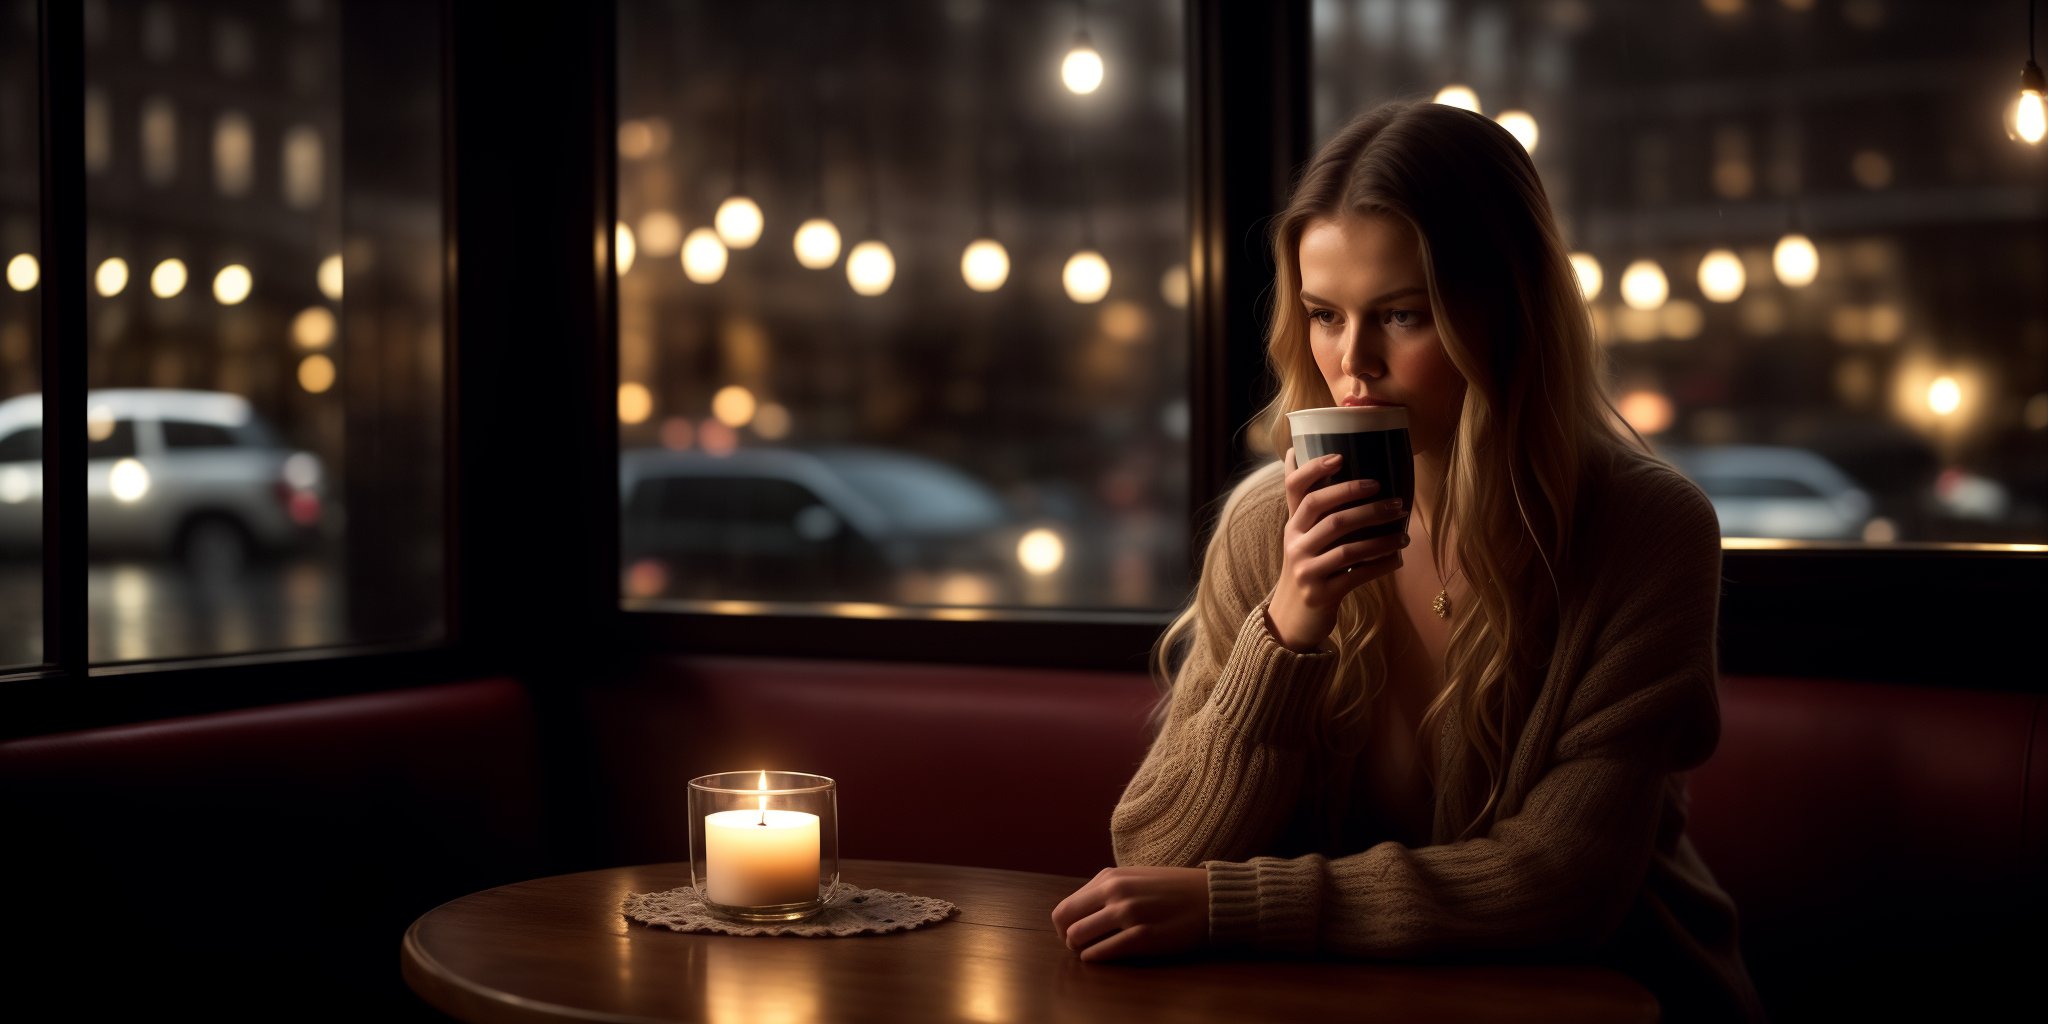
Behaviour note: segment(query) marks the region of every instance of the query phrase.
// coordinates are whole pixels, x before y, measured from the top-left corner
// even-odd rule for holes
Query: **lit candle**
[[[802,903],[817,899],[820,875],[819,816],[812,813],[768,809],[764,791],[757,810],[718,811],[707,815],[705,831],[707,898],[715,904],[747,907]],[[759,789],[767,790],[765,771],[760,776]]]

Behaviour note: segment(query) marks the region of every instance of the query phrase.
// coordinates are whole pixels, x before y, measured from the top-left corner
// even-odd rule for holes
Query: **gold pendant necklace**
[[[1450,606],[1448,598],[1448,584],[1450,580],[1445,579],[1440,572],[1440,567],[1436,567],[1440,585],[1440,590],[1431,603],[1431,609],[1440,620],[1447,619],[1450,613]],[[1426,521],[1417,516],[1417,520],[1423,522],[1425,534],[1429,533]],[[1459,573],[1454,572],[1450,579],[1454,580]]]

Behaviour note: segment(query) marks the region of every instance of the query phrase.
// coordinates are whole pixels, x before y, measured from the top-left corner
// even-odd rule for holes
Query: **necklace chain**
[[[1432,610],[1439,619],[1447,619],[1450,612],[1448,593],[1449,582],[1456,579],[1462,573],[1462,567],[1457,568],[1447,580],[1443,575],[1439,564],[1434,569],[1440,583],[1440,590],[1431,603]],[[1430,534],[1426,520],[1418,514],[1414,517],[1420,522],[1426,535]],[[1433,540],[1433,534],[1429,538]]]

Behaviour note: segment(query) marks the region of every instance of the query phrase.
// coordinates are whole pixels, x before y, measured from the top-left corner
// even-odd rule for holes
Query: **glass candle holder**
[[[743,922],[797,921],[822,911],[838,878],[836,781],[810,773],[775,771],[743,771],[704,775],[689,781],[689,813],[692,884],[699,898],[710,911]]]

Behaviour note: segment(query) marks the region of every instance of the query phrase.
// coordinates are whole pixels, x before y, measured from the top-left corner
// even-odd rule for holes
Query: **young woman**
[[[1160,640],[1156,668],[1170,683],[1158,736],[1112,816],[1117,863],[1059,905],[1053,922],[1084,961],[1216,949],[1389,958],[1480,956],[1607,963],[1634,974],[1661,998],[1667,1018],[1758,1019],[1763,1015],[1737,948],[1735,910],[1685,836],[1685,772],[1707,760],[1719,737],[1715,645],[1721,546],[1715,513],[1697,488],[1652,455],[1608,404],[1587,310],[1534,167],[1515,138],[1487,118],[1444,105],[1402,102],[1367,111],[1338,133],[1310,163],[1274,228],[1277,291],[1267,350],[1280,390],[1260,420],[1284,458],[1250,474],[1226,500],[1191,604]],[[1376,483],[1317,487],[1337,466],[1294,460],[1285,412],[1344,403],[1406,406],[1414,451],[1414,508],[1372,498]],[[1338,544],[1352,530],[1406,516],[1409,534]]]

